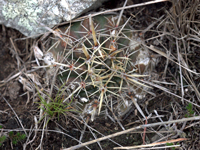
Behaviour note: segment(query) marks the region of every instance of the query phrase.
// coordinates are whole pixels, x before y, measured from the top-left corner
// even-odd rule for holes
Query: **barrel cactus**
[[[137,103],[137,99],[143,98],[150,87],[141,83],[138,79],[148,78],[149,71],[153,69],[156,63],[150,59],[149,51],[143,45],[142,39],[134,34],[133,30],[129,24],[129,19],[115,14],[108,14],[106,15],[101,15],[93,17],[90,16],[84,20],[65,25],[52,31],[55,34],[49,40],[50,45],[41,59],[49,66],[48,72],[52,75],[55,75],[55,70],[59,67],[57,74],[56,86],[61,87],[62,95],[64,96],[63,103],[67,102],[71,102],[70,105],[82,115],[87,115],[91,116],[91,120],[93,121],[96,115],[102,114],[108,110],[120,116],[124,115],[129,109],[133,103],[144,118],[145,116]],[[71,101],[73,96],[73,101]]]

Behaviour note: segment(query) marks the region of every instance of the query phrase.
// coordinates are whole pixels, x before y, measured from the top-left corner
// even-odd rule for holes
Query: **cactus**
[[[79,97],[79,100],[74,101],[71,105],[83,114],[90,114],[92,122],[96,114],[101,112],[108,106],[112,112],[117,112],[119,116],[124,115],[133,103],[144,118],[145,116],[137,103],[137,99],[143,98],[150,87],[137,80],[148,76],[149,71],[156,64],[150,60],[148,51],[142,44],[142,39],[134,35],[131,27],[128,22],[130,20],[115,14],[113,15],[110,14],[106,15],[101,15],[93,17],[90,16],[84,20],[73,23],[58,28],[53,31],[54,35],[50,40],[50,45],[43,57],[45,63],[50,66],[49,73],[54,75],[55,66],[59,66],[59,71],[57,77],[57,86],[65,85],[62,90],[65,97],[64,102],[68,102],[72,96],[76,98]]]

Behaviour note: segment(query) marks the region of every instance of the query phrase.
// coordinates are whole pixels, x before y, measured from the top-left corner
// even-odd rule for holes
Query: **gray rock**
[[[45,29],[44,25],[50,28],[59,23],[63,20],[64,21],[68,21],[78,16],[82,13],[98,7],[106,0],[0,0],[0,24],[4,24],[5,26],[14,28],[18,30],[22,33],[27,36],[36,37],[46,32],[48,30],[46,29]]]

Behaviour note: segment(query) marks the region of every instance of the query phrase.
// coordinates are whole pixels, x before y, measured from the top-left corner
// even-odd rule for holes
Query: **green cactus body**
[[[69,101],[72,95],[76,97],[79,96],[88,100],[86,103],[77,101],[72,104],[76,109],[92,116],[93,120],[96,113],[100,113],[102,109],[109,107],[114,112],[118,112],[119,115],[123,115],[130,107],[133,102],[133,98],[140,98],[144,97],[148,87],[137,81],[138,77],[142,78],[148,71],[150,61],[149,57],[148,50],[142,47],[142,40],[133,36],[133,33],[131,28],[124,18],[120,19],[119,25],[117,23],[119,16],[117,15],[102,15],[91,18],[91,17],[82,21],[76,22],[66,26],[61,27],[55,30],[61,36],[53,37],[51,41],[51,46],[45,55],[44,58],[48,55],[53,55],[55,61],[51,64],[57,64],[63,66],[63,67],[59,73],[58,79],[67,86],[63,89],[68,92],[64,101],[65,102]]]

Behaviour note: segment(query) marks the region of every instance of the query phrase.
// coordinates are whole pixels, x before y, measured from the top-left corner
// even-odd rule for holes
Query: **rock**
[[[11,82],[8,86],[8,90],[7,94],[8,92],[7,96],[9,96],[11,100],[14,100],[18,98],[19,97],[20,85],[17,81],[13,81],[15,82]]]
[[[0,24],[4,24],[5,26],[14,28],[18,30],[26,36],[36,37],[48,31],[44,26],[51,28],[62,21],[68,21],[76,17],[85,12],[98,7],[101,6],[102,2],[107,1],[105,0],[1,0],[0,3]]]

